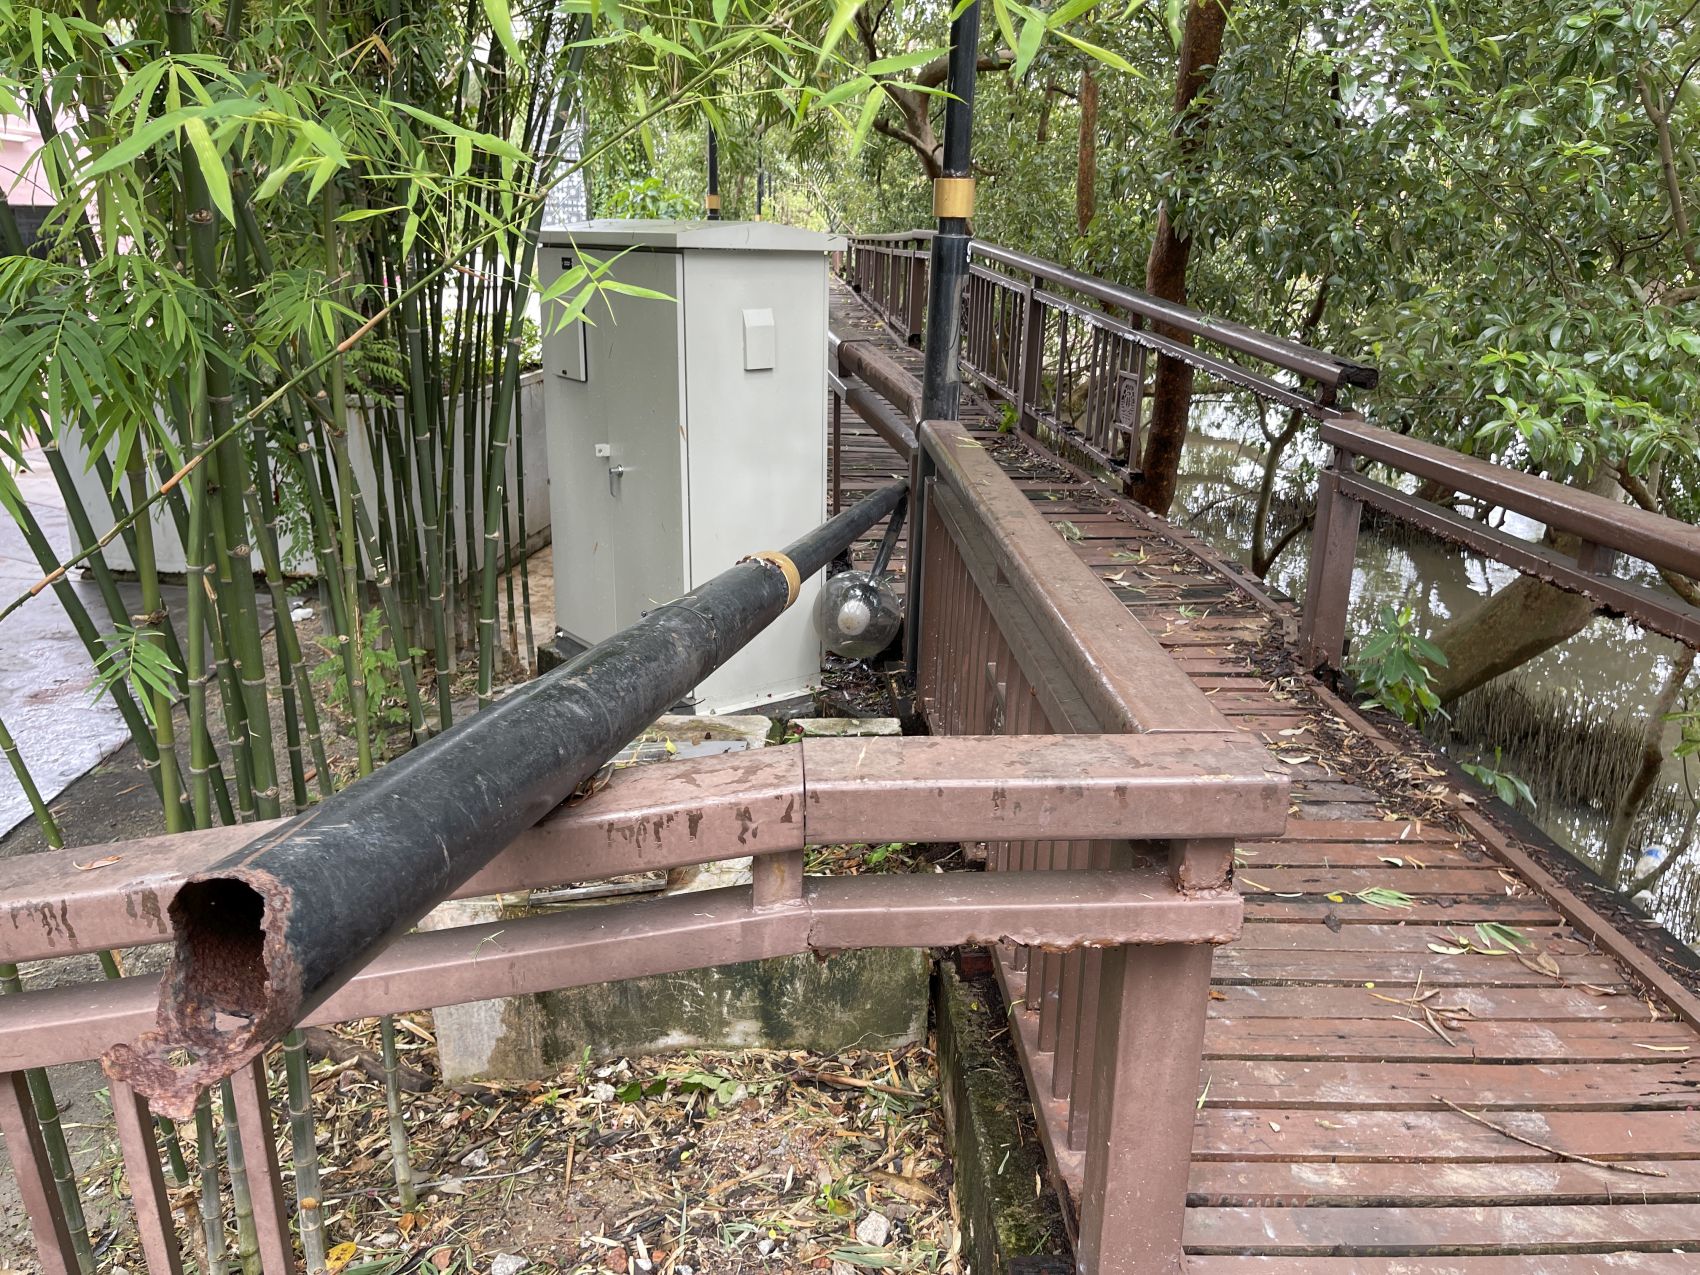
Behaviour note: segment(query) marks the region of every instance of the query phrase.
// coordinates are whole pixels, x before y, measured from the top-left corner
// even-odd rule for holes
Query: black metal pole
[[[941,176],[934,184],[934,204],[937,226],[931,246],[925,331],[922,401],[923,419],[955,419],[959,409],[960,384],[957,353],[960,336],[962,295],[968,271],[969,219],[972,209],[971,140],[973,105],[978,51],[979,17],[977,2],[969,5],[952,23]]]
[[[764,168],[758,168],[756,191],[756,200],[755,219],[759,221],[763,220],[764,198],[766,192],[767,176]]]
[[[710,220],[721,220],[720,203],[719,170],[717,133],[711,124],[707,132],[707,191],[705,199],[706,217]]]
[[[108,1071],[150,1098],[156,1111],[187,1119],[201,1091],[263,1052],[519,834],[572,794],[585,779],[788,608],[801,585],[901,503],[908,488],[900,481],[878,491],[776,554],[749,557],[701,586],[341,792],[183,884],[168,908],[175,946],[163,983],[155,1027],[133,1044],[116,1045],[102,1060]]]
[[[941,175],[934,183],[934,208],[937,224],[930,251],[921,402],[922,420],[956,419],[960,404],[960,377],[958,361],[964,285],[968,276],[969,223],[973,208],[971,137],[979,37],[979,8],[976,0],[952,21]],[[923,537],[926,520],[926,485],[931,477],[932,463],[923,444],[915,449],[911,471],[914,510],[910,529],[905,657],[912,676],[916,673],[922,620]]]

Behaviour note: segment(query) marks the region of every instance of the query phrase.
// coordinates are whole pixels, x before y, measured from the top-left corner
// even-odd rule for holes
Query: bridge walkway
[[[1247,906],[1244,937],[1216,954],[1185,1237],[1190,1275],[1580,1275],[1597,1271],[1663,1275],[1700,1267],[1700,1004],[1679,979],[1565,880],[1549,855],[1480,811],[1455,772],[1400,730],[1381,730],[1295,666],[1293,608],[1196,540],[1023,439],[999,432],[1000,410],[965,385],[962,416],[1047,520],[1231,720],[1261,740],[1294,780],[1289,826],[1281,840],[1241,846],[1237,878]],[[846,408],[841,469],[846,501],[899,473],[899,458]],[[918,375],[920,353],[896,339],[844,284],[835,282],[832,325],[841,335],[873,338]],[[871,560],[874,539],[858,545],[858,560]]]

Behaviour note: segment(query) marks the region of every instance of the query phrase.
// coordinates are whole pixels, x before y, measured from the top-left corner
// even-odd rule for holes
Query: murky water
[[[1366,523],[1358,544],[1349,623],[1354,642],[1361,641],[1386,603],[1411,606],[1424,633],[1467,611],[1518,575],[1509,568],[1427,538],[1378,528]],[[1512,674],[1523,685],[1588,715],[1610,715],[1639,729],[1679,646],[1624,620],[1603,618]],[[1262,468],[1263,445],[1254,411],[1247,404],[1221,399],[1197,406],[1174,517],[1219,549],[1248,562],[1251,525]],[[1498,766],[1524,779],[1535,792],[1538,806],[1527,814],[1558,842],[1596,866],[1602,856],[1609,809],[1542,798],[1563,777],[1526,769],[1533,760],[1510,750]],[[1700,864],[1700,850],[1694,850],[1659,883],[1651,907],[1668,926],[1687,941],[1700,940]],[[1310,491],[1326,450],[1309,440],[1291,449],[1275,488],[1276,509]],[[1268,574],[1269,582],[1295,598],[1302,595],[1309,552],[1309,535],[1298,536]],[[1464,737],[1450,730],[1442,743],[1458,760],[1492,764],[1500,740]],[[1680,788],[1700,778],[1693,768],[1671,758],[1665,768],[1665,781]],[[1512,515],[1501,525],[1508,533],[1535,540],[1542,532],[1540,524]],[[1666,821],[1679,827],[1692,810],[1692,799],[1684,799]],[[1623,564],[1617,573],[1635,579],[1637,564]],[[1671,725],[1667,739],[1674,744],[1676,726]]]

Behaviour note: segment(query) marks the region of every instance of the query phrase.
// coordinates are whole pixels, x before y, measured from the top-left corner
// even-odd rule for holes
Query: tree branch
[[[948,80],[949,65],[948,56],[942,56],[922,66],[909,81],[915,86],[928,89],[943,86]],[[981,56],[976,63],[976,72],[980,74],[1005,71],[1013,66],[1014,54],[1006,49],[1000,49],[993,54]]]
[[[883,114],[875,118],[873,127],[876,132],[900,142],[912,148],[919,157],[929,178],[936,178],[942,170],[939,165],[936,143],[930,144],[912,132],[891,122]]]

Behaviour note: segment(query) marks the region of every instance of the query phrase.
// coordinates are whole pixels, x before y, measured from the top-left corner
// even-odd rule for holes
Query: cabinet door
[[[685,590],[681,322],[678,302],[605,293],[592,298],[584,313],[586,321],[546,340],[550,470],[558,624],[570,636],[585,644],[597,643]],[[677,254],[636,251],[618,257],[607,273],[611,278],[677,298],[682,294]],[[547,247],[546,269],[557,272],[571,268],[577,258],[571,248]],[[618,249],[586,249],[592,257],[614,257]]]
[[[621,257],[610,272],[622,281],[665,294],[674,301],[609,294],[611,321],[598,321],[606,342],[610,384],[606,428],[610,449],[604,476],[614,557],[614,629],[627,626],[658,605],[672,601],[687,590],[686,551],[687,501],[684,472],[685,401],[684,396],[683,273],[678,253],[633,252]]]
[[[598,330],[581,319],[556,332],[558,304],[543,307],[544,387],[557,626],[574,640],[589,646],[614,632],[614,570],[605,451],[609,450],[604,375],[591,376],[590,345]],[[540,272],[545,286],[574,267],[579,259],[576,249],[546,243],[540,250]],[[601,312],[598,321],[606,321],[606,308],[595,298],[590,304]]]

